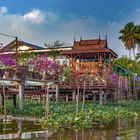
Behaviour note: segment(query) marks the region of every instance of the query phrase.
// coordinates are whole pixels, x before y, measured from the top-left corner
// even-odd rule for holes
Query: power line
[[[13,36],[8,34],[2,33],[0,33],[0,35],[3,35],[8,37],[17,38],[17,36]]]

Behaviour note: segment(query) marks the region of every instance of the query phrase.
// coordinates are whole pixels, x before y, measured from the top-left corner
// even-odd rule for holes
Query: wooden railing
[[[73,70],[81,72],[93,72],[93,73],[98,71],[99,67],[103,65],[102,64],[98,62],[72,62],[71,65],[72,63]]]

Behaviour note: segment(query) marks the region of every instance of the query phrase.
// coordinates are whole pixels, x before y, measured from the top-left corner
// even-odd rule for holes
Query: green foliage
[[[140,76],[140,62],[134,61],[136,60],[132,60],[128,58],[126,57],[128,56],[123,56],[114,61],[114,67],[115,65],[116,64],[121,65],[123,67],[128,71],[128,74],[135,73]],[[122,73],[123,75],[123,72],[119,72]]]
[[[64,68],[62,75],[62,81],[66,83],[68,83],[70,79],[72,71],[71,67],[68,66]]]
[[[50,106],[49,110],[50,110],[48,119],[44,118],[45,114],[45,109],[44,102],[39,102],[31,100],[26,100],[24,103],[25,109],[22,111],[17,108],[12,107],[12,102],[11,100],[7,100],[6,105],[7,109],[7,113],[10,115],[19,116],[30,116],[35,117],[42,118],[41,121],[43,127],[48,129],[52,131],[55,131],[59,129],[63,129],[65,128],[70,129],[74,129],[76,130],[86,128],[86,129],[102,125],[104,126],[109,125],[115,121],[117,119],[126,120],[137,119],[138,115],[137,111],[138,112],[140,112],[140,101],[131,101],[123,103],[111,103],[105,106],[102,106],[98,104],[94,104],[91,102],[86,102],[84,108],[83,112],[82,109],[82,103],[79,104],[79,111],[76,115],[76,103],[71,103],[62,102],[60,103],[50,102]],[[3,113],[3,109],[1,109],[1,114]]]
[[[135,26],[133,22],[130,22],[126,24],[124,28],[120,31],[121,35],[119,38],[121,41],[122,39],[122,41],[125,45],[126,49],[130,50],[135,48],[136,46],[134,45],[139,44],[140,38],[140,26],[136,25]]]

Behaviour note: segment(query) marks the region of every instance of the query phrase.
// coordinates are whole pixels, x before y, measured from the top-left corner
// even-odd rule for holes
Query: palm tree
[[[129,56],[131,59],[131,50],[133,50],[134,56],[135,58],[135,53],[134,51],[138,43],[139,45],[140,41],[140,26],[138,25],[134,25],[134,24],[133,22],[129,22],[129,24],[128,22],[122,30],[120,30],[121,36],[119,38],[124,44],[127,50],[129,50]]]

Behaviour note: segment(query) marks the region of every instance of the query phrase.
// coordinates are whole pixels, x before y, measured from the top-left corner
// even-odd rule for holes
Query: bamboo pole
[[[79,90],[80,88],[78,84],[77,90],[76,101],[76,116],[78,113],[79,108],[78,110],[79,107]]]
[[[99,98],[100,96],[99,103],[101,105],[103,105],[103,91],[104,90],[100,89],[100,91],[99,95],[100,93]]]
[[[46,99],[46,103],[45,107],[46,105],[45,110],[45,118],[46,116],[48,120],[49,114],[49,86],[47,86],[46,88],[47,94]]]
[[[3,98],[1,93],[0,96],[0,107],[3,106]]]
[[[20,81],[22,82],[19,82],[19,109],[22,110],[24,109],[23,105],[24,95],[24,82]]]
[[[55,94],[56,98],[56,103],[58,103],[59,93],[59,87],[57,83],[56,86],[56,96]]]
[[[83,90],[83,97],[82,108],[82,112],[84,110],[85,98],[85,91],[86,81],[84,81]]]
[[[3,96],[4,108],[4,117],[6,122],[7,116],[7,112],[6,105],[6,101],[5,96],[6,98],[5,93],[5,85],[3,85]]]

